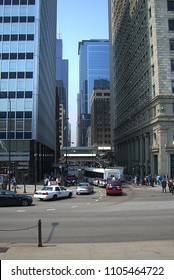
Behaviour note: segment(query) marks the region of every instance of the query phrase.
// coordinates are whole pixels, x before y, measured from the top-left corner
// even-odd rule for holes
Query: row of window
[[[8,60],[11,59],[9,60],[24,59],[33,59],[33,55],[35,55],[31,52],[32,53],[0,53],[0,59],[4,60]]]
[[[19,23],[17,22],[21,23],[30,22],[35,22],[35,17],[33,16],[18,16],[20,17],[16,16],[11,16],[13,17],[7,16],[3,16],[5,17],[0,17],[0,23]]]
[[[12,34],[8,35],[10,34],[6,34],[4,35],[0,35],[0,41],[34,41],[34,34]]]
[[[19,79],[23,78],[26,79],[33,78],[33,72],[1,72],[1,79],[14,79],[18,78]]]
[[[4,5],[2,4],[7,5],[20,5],[18,4],[23,5],[35,5],[35,0],[0,0],[0,5]]]
[[[96,96],[110,96],[110,92],[106,92],[104,93],[100,92],[96,92],[95,95]]]
[[[16,91],[18,92],[12,91],[8,91],[10,92],[0,92],[0,99],[5,99],[10,98],[8,99],[21,98],[32,98],[32,91]]]
[[[169,19],[168,22],[168,27],[169,31],[174,31],[174,19]],[[150,28],[150,37],[154,36],[153,35],[152,25]]]
[[[7,118],[7,117],[12,119],[15,118],[24,118],[31,119],[32,117],[32,111],[24,111],[26,112],[20,111],[14,111],[8,112],[0,111],[0,118],[3,119]]]
[[[9,133],[4,132],[0,132],[0,139],[9,139],[9,137],[10,135],[10,139],[32,139],[32,132],[11,132],[9,136]]]

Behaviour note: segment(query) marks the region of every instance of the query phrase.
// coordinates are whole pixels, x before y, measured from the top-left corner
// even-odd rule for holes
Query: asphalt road
[[[162,240],[174,240],[174,197],[170,193],[162,194],[160,188],[155,188],[145,187],[135,188],[131,186],[125,185],[123,191],[123,196],[117,196],[111,197],[105,195],[105,190],[100,188],[95,187],[95,193],[91,195],[85,195],[75,196],[69,199],[64,199],[56,201],[41,201],[34,199],[34,204],[30,207],[1,207],[0,228],[0,235],[1,243],[7,243],[11,244],[20,243],[37,243],[38,237],[38,220],[41,219],[42,223],[42,240],[43,244],[66,243],[83,243],[120,242],[139,241]]]

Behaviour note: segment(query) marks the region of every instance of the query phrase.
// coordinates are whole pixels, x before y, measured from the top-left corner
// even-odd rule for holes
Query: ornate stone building
[[[112,141],[117,164],[127,166],[129,171],[133,174],[138,174],[142,176],[146,174],[157,174],[174,176],[174,1],[160,0],[109,0],[110,42],[111,85],[111,123]]]

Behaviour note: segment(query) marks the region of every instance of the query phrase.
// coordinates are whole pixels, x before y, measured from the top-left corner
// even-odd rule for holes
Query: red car
[[[122,195],[122,185],[120,180],[109,180],[109,181],[106,186],[106,195]]]

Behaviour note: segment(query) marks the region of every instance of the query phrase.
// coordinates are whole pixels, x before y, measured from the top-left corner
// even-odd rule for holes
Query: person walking
[[[165,179],[163,179],[162,182],[162,193],[166,193],[166,189],[167,183]]]

